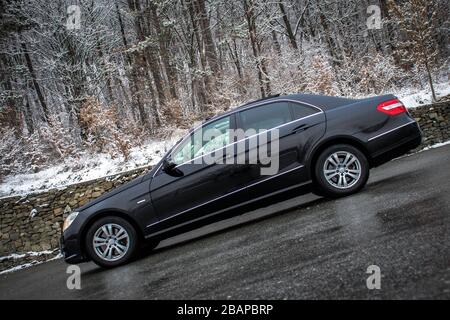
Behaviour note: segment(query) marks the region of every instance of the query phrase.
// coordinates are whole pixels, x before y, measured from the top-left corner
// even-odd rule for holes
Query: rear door
[[[259,162],[252,166],[252,170],[248,171],[249,177],[248,191],[250,199],[257,198],[298,185],[309,180],[309,171],[305,167],[305,150],[315,143],[325,132],[325,114],[319,109],[311,106],[290,101],[277,101],[247,109],[238,113],[237,125],[245,131],[249,129],[260,130],[268,130],[270,135],[278,131],[278,154],[273,141],[266,146],[272,163],[268,165]],[[246,149],[247,154],[252,152],[253,147],[247,144]],[[260,143],[256,148],[261,148],[265,143]],[[266,174],[261,174],[264,167]]]

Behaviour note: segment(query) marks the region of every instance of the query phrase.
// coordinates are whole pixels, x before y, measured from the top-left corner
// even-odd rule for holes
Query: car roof
[[[245,109],[260,105],[265,104],[272,102],[287,100],[291,100],[312,105],[325,111],[331,108],[356,102],[358,100],[331,96],[310,94],[296,93],[298,94],[280,95],[276,95],[253,101],[244,104],[230,110],[224,113],[217,115],[206,120],[205,123],[209,122]]]

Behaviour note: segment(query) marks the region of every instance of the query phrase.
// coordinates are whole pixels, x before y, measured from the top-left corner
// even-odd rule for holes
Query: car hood
[[[111,191],[106,193],[99,197],[93,200],[81,207],[73,211],[82,211],[109,198],[122,192],[142,182],[146,175],[138,177],[137,178],[116,188]]]

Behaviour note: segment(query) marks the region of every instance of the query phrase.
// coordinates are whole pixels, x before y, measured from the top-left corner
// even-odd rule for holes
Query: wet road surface
[[[329,200],[310,195],[299,197],[201,228],[165,241],[152,253],[128,265],[111,270],[102,270],[92,263],[81,264],[81,290],[67,290],[66,265],[61,259],[16,272],[0,275],[0,299],[256,299],[328,299],[431,298],[450,299],[450,145],[398,159],[372,170],[368,185],[359,194],[336,200]],[[369,290],[366,285],[367,269],[372,264],[381,268],[381,290]]]

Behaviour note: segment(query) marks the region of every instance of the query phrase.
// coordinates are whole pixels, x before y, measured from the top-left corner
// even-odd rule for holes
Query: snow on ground
[[[445,142],[435,144],[430,146],[426,147],[420,151],[424,151],[440,147],[447,145],[449,145],[450,144],[450,140]]]
[[[68,185],[76,183],[88,181],[115,174],[147,166],[156,164],[161,158],[176,142],[182,136],[182,132],[175,132],[169,140],[150,141],[142,146],[131,148],[130,157],[128,161],[124,163],[123,158],[117,158],[113,159],[110,155],[106,154],[87,155],[79,159],[69,158],[62,163],[40,171],[36,173],[27,173],[8,176],[4,179],[0,185],[0,197],[4,197],[12,195],[22,195],[34,192],[40,192],[54,188],[63,188]]]
[[[35,252],[36,251],[31,251],[24,253],[19,253],[21,254],[15,253],[11,254],[7,256],[4,256],[0,257],[0,263],[6,260],[15,260],[24,258],[28,256],[31,257],[35,257],[54,253],[55,250],[43,250],[45,251],[41,251]]]
[[[431,91],[428,86],[427,88],[419,91],[415,90],[414,93],[411,93],[411,90],[406,90],[395,93],[395,94],[404,104],[408,108],[414,108],[423,105],[430,104],[432,101],[431,95]],[[435,84],[435,92],[438,99],[442,97],[446,96],[450,94],[450,82],[441,83]]]
[[[16,266],[2,271],[0,271],[0,275],[1,275],[13,272],[27,268],[47,262],[59,259],[63,257],[61,253],[59,253],[59,254],[52,258],[47,260],[41,261],[34,261]],[[23,256],[21,255],[16,255],[19,256]],[[52,253],[52,251],[49,252]],[[37,252],[38,254],[40,253],[38,252]]]
[[[13,253],[7,256],[0,257],[0,263],[10,260],[19,260],[32,257],[37,257],[54,254],[59,250],[55,249],[53,250],[47,250],[35,252],[36,251],[31,251],[23,253]],[[58,253],[57,255],[49,259],[40,261],[36,260],[18,265],[2,271],[0,271],[0,275],[16,271],[23,269],[46,262],[62,258],[62,254]]]

